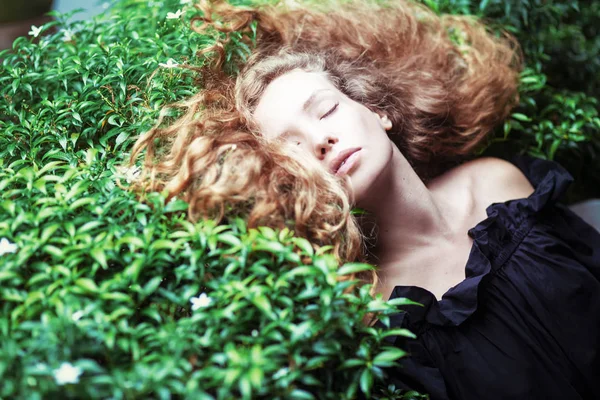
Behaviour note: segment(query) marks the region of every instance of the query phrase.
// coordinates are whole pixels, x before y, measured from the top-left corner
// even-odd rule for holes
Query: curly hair
[[[199,33],[212,29],[225,34],[225,38],[201,52],[213,55],[213,62],[200,68],[202,90],[195,96],[174,106],[185,109],[183,116],[166,126],[164,112],[155,127],[141,136],[134,146],[130,161],[132,165],[141,151],[146,150],[142,177],[132,187],[139,192],[168,190],[168,197],[178,196],[189,202],[189,219],[210,218],[221,220],[230,215],[245,215],[250,227],[266,225],[278,228],[288,226],[317,246],[331,245],[338,261],[368,261],[364,238],[351,212],[352,198],[348,183],[288,156],[279,145],[265,141],[253,117],[255,107],[269,83],[281,75],[296,69],[325,74],[343,94],[372,110],[388,116],[394,126],[388,133],[419,175],[426,181],[468,156],[484,144],[492,129],[505,118],[518,100],[517,90],[521,56],[518,44],[509,34],[495,35],[472,16],[436,15],[425,7],[409,1],[333,0],[317,4],[280,3],[252,8],[232,6],[224,1],[203,0],[195,5],[204,16],[192,19],[192,28]],[[255,44],[251,57],[240,61],[241,73],[235,78],[225,72],[225,47],[235,31],[248,46]],[[376,270],[340,277],[372,284],[371,295],[376,293],[378,279]]]

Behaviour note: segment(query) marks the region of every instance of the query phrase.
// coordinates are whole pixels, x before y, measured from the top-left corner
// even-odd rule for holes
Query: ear
[[[390,130],[392,127],[392,123],[387,116],[388,115],[376,113],[379,119],[382,126],[385,130]]]

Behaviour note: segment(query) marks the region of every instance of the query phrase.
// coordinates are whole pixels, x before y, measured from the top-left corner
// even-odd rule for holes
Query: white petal
[[[178,10],[178,11],[174,13],[172,12],[167,13],[166,19],[179,19],[183,12],[181,11],[183,10]]]
[[[192,297],[190,300],[193,305],[192,306],[192,310],[194,311],[200,308],[203,308],[208,306],[212,303],[212,299],[205,294],[207,293],[202,293],[200,296],[196,297]]]
[[[36,37],[41,33],[42,27],[39,27],[39,28],[32,24],[31,29],[28,33],[30,35],[34,37]]]
[[[11,243],[8,239],[4,238],[3,237],[1,241],[0,239],[0,256],[6,254],[11,253],[15,253],[19,247],[15,244]]]
[[[71,383],[79,383],[79,377],[82,373],[81,368],[73,366],[73,365],[67,362],[63,362],[58,369],[54,370],[54,377],[58,385],[62,385]]]

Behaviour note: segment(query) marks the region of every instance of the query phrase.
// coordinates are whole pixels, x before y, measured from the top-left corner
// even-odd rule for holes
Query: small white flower
[[[273,375],[273,379],[278,379],[288,374],[289,370],[288,368],[282,368]]]
[[[251,334],[253,337],[257,337],[258,335],[258,331],[255,329],[253,329],[251,333]]]
[[[28,33],[30,35],[34,37],[34,38],[38,37],[42,30],[42,27],[36,27],[34,24],[33,26],[32,24],[31,29]]]
[[[182,9],[178,10],[174,13],[172,12],[168,12],[166,18],[169,19],[179,19],[183,13]]]
[[[68,42],[73,40],[74,36],[72,31],[68,29],[65,29],[63,33],[63,41]]]
[[[192,0],[181,0],[180,3],[181,5],[185,5],[193,3],[192,2]]]
[[[73,321],[77,321],[83,317],[84,313],[84,312],[80,310],[73,313],[71,317]]]
[[[54,377],[58,385],[73,384],[79,382],[79,377],[83,372],[80,367],[76,367],[71,364],[67,362],[63,362],[59,368],[54,371]]]
[[[178,67],[179,64],[176,62],[172,59],[172,58],[168,60],[167,63],[159,63],[159,66],[166,68],[174,68]]]
[[[2,238],[0,241],[0,256],[10,253],[14,253],[16,252],[18,247],[16,244],[9,242],[7,238]]]
[[[190,301],[192,304],[192,310],[195,311],[200,308],[204,308],[208,306],[212,303],[212,299],[207,296],[206,293],[202,293],[200,296],[191,298]]]

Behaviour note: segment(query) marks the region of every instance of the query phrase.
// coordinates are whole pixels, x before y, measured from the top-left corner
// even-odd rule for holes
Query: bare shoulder
[[[463,172],[470,176],[472,180],[473,190],[476,198],[488,204],[528,197],[535,190],[525,175],[516,166],[509,162],[498,158],[490,157],[484,157],[468,162],[461,166],[464,170]]]
[[[488,157],[483,157],[465,163],[448,171],[430,182],[428,186],[432,191],[441,193],[445,196],[455,195],[456,201],[464,204],[469,203],[466,208],[483,210],[484,214],[486,209],[490,204],[504,202],[510,200],[528,197],[534,190],[526,176],[513,164],[500,158]]]

